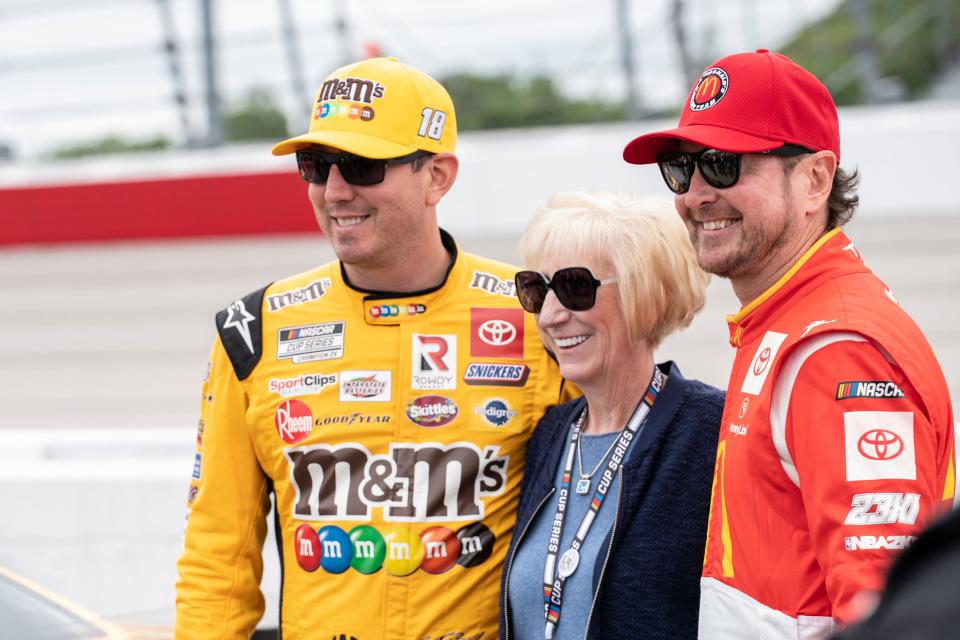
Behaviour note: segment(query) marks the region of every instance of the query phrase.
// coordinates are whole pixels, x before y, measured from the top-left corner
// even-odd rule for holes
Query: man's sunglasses
[[[741,161],[744,154],[713,149],[704,149],[695,153],[677,151],[661,154],[656,160],[668,188],[676,194],[684,194],[689,190],[694,172],[694,167],[698,168],[706,183],[712,187],[722,189],[734,186],[740,177]],[[757,154],[781,157],[791,157],[813,152],[808,149],[795,145],[784,145],[784,146]]]
[[[530,313],[540,313],[548,291],[552,289],[560,303],[570,311],[585,311],[593,307],[596,301],[597,288],[603,285],[617,282],[617,278],[597,279],[587,267],[567,267],[556,271],[551,280],[539,272],[528,270],[518,272],[515,277],[516,293],[523,308]]]
[[[332,153],[309,149],[296,151],[296,158],[301,178],[307,182],[322,185],[327,182],[331,166],[336,165],[345,182],[355,186],[367,186],[382,183],[385,177],[387,165],[409,163],[419,158],[433,155],[429,152],[420,150],[404,156],[386,159],[373,159],[348,153]]]

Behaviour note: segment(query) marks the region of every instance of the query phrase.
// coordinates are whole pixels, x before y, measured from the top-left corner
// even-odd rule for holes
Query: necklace
[[[580,440],[583,438],[577,438],[576,449],[579,477],[576,486],[576,493],[579,495],[585,495],[589,493],[592,482],[592,478],[600,468],[618,441],[618,439],[614,438],[607,450],[590,473],[586,475],[583,470]],[[587,412],[587,407],[585,406],[580,422],[584,422]]]

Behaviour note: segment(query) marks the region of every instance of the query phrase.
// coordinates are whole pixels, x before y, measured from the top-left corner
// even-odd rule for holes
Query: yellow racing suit
[[[547,408],[561,399],[562,380],[558,368],[543,347],[532,316],[523,312],[514,294],[514,267],[458,252],[451,236],[440,233],[454,260],[443,284],[435,289],[399,295],[357,290],[346,281],[340,263],[335,261],[246,295],[216,315],[218,332],[204,385],[184,550],[178,564],[176,638],[248,638],[263,613],[261,552],[273,493],[282,570],[281,619],[282,637],[357,640],[493,640],[497,635],[499,576],[513,526],[528,438]]]

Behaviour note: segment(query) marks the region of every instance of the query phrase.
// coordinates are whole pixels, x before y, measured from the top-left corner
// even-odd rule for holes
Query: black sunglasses
[[[400,164],[409,163],[419,158],[429,156],[434,154],[422,150],[400,157],[384,159],[373,159],[348,153],[333,153],[309,149],[296,151],[296,158],[301,178],[307,182],[322,185],[327,182],[331,166],[336,165],[345,182],[355,186],[368,186],[384,182],[387,164]]]
[[[567,267],[556,271],[551,280],[540,272],[529,270],[519,271],[515,277],[516,293],[523,308],[530,313],[540,313],[548,291],[552,288],[558,300],[566,309],[573,311],[585,311],[593,307],[596,301],[597,289],[602,285],[618,282],[617,278],[597,279],[587,267]]]
[[[744,154],[713,149],[704,149],[694,153],[680,151],[664,153],[658,156],[657,163],[668,188],[676,194],[684,194],[689,190],[695,166],[699,169],[706,183],[712,187],[721,189],[731,187],[736,184],[740,176],[741,160]],[[784,146],[757,154],[781,157],[790,157],[811,153],[811,150],[795,145],[784,145]]]

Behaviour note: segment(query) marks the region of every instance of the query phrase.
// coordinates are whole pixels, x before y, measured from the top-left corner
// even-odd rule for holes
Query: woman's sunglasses
[[[567,267],[556,271],[551,280],[539,272],[528,270],[518,272],[515,277],[516,293],[523,308],[530,313],[540,313],[548,291],[552,289],[560,303],[570,311],[585,311],[593,307],[596,301],[597,289],[602,285],[618,282],[617,278],[597,279],[587,267]]]
[[[741,161],[744,154],[713,149],[704,149],[697,152],[668,152],[658,156],[657,163],[668,188],[676,194],[684,194],[689,190],[695,167],[699,169],[706,183],[712,187],[721,189],[731,187],[736,184],[740,176]],[[772,150],[761,152],[757,155],[767,155],[779,157],[791,157],[813,152],[803,147],[788,144]]]
[[[336,165],[345,182],[355,186],[368,186],[384,182],[387,164],[404,164],[433,154],[422,150],[400,157],[385,159],[373,159],[348,153],[332,153],[308,149],[296,151],[296,158],[301,178],[309,183],[323,185],[327,182],[331,166]]]

